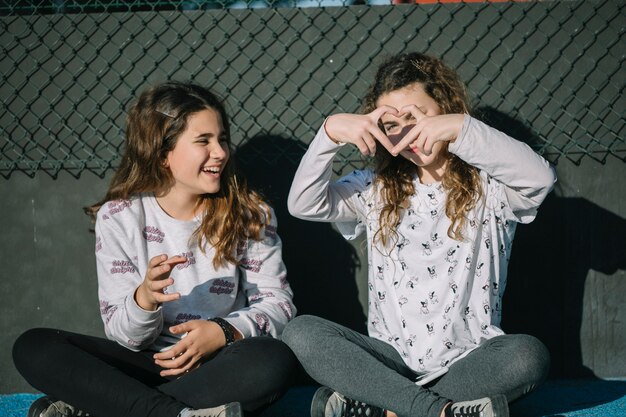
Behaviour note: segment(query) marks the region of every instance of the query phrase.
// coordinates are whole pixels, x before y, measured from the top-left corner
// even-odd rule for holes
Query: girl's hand
[[[169,276],[174,266],[186,262],[187,258],[180,256],[176,256],[168,259],[167,255],[163,254],[150,259],[147,272],[143,282],[135,291],[135,300],[139,306],[145,310],[152,311],[156,310],[161,303],[172,301],[180,298],[180,293],[176,293],[166,294],[164,290],[173,284],[174,280]]]
[[[425,155],[430,155],[434,146],[437,142],[444,141],[454,142],[459,134],[463,124],[464,118],[464,114],[448,114],[432,116],[427,116],[416,105],[408,105],[399,110],[402,115],[409,113],[414,117],[416,123],[402,139],[391,149],[390,153],[395,156],[408,147]]]
[[[398,115],[397,109],[389,106],[382,106],[365,115],[351,114],[346,113],[333,115],[328,118],[324,127],[329,137],[335,142],[350,143],[356,146],[363,155],[368,156],[374,156],[376,148],[376,141],[380,142],[387,150],[391,151],[393,145],[387,136],[380,128],[378,123],[381,117],[386,114]]]
[[[171,376],[178,376],[193,369],[201,364],[201,359],[211,354],[226,345],[226,340],[223,332],[220,326],[213,322],[205,320],[192,320],[169,328],[170,332],[174,334],[187,334],[169,350],[155,354],[153,357],[156,364],[165,369],[159,373],[162,377]]]

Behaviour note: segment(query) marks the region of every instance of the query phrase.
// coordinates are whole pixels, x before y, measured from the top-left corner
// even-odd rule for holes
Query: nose
[[[211,147],[210,152],[210,157],[213,159],[220,161],[225,159],[228,157],[229,153],[228,145],[224,142],[217,142]]]

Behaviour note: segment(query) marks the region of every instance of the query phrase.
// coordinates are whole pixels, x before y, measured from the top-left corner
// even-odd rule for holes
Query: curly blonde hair
[[[373,83],[365,95],[362,111],[367,114],[376,108],[378,99],[385,94],[419,83],[427,94],[438,104],[442,114],[461,113],[470,113],[469,99],[465,86],[456,72],[443,63],[441,59],[414,52],[392,56],[385,60],[379,67]],[[375,235],[385,247],[397,239],[396,229],[407,206],[409,197],[415,193],[413,179],[416,171],[415,165],[404,158],[393,157],[383,146],[377,143],[376,156],[376,183],[382,191],[383,206],[379,218],[379,229]],[[482,193],[482,189],[478,169],[466,163],[456,156],[447,152],[447,141],[441,155],[448,159],[446,169],[442,179],[442,186],[448,193],[445,211],[451,222],[447,235],[456,240],[463,240],[463,232],[467,214],[476,204]]]
[[[205,109],[212,109],[220,115],[226,139],[230,148],[230,127],[228,117],[222,101],[208,89],[191,83],[171,81],[146,89],[128,111],[125,150],[119,167],[113,177],[106,194],[102,200],[83,209],[95,222],[97,212],[102,205],[109,201],[129,198],[137,194],[151,192],[158,196],[168,192],[174,182],[171,172],[163,163],[169,152],[173,150],[179,137],[186,129],[189,116]],[[237,246],[247,239],[262,240],[261,231],[270,221],[270,210],[259,194],[249,189],[243,179],[236,172],[234,159],[230,157],[222,173],[220,189],[217,193],[201,195],[197,205],[203,213],[201,224],[192,236],[204,253],[207,242],[215,248],[213,264],[216,268],[227,263],[237,264]]]

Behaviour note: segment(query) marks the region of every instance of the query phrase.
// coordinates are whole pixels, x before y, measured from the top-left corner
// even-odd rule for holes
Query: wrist
[[[331,116],[327,118],[324,123],[323,126],[324,131],[329,140],[333,142],[334,144],[339,145],[342,143],[336,140],[331,136],[327,127],[327,124],[329,120],[332,116]]]
[[[135,303],[144,310],[151,311],[155,311],[159,307],[159,303],[151,303],[147,298],[145,292],[145,288],[142,283],[135,291],[134,296]]]
[[[217,324],[221,329],[224,335],[225,339],[225,346],[228,346],[232,344],[237,340],[236,335],[238,332],[230,323],[222,318],[218,317],[214,317],[207,320]]]

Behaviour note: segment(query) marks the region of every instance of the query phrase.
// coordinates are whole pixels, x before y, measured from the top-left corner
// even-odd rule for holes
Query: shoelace
[[[480,405],[475,405],[473,406],[463,406],[453,411],[452,414],[453,417],[481,417],[481,410],[482,406]]]
[[[345,407],[343,411],[342,417],[383,417],[383,410],[377,407],[371,406],[367,404],[354,400],[345,397]]]
[[[214,413],[208,414],[205,413],[201,414],[192,414],[189,416],[187,417],[223,417],[225,414],[226,410],[221,410],[213,414]]]

